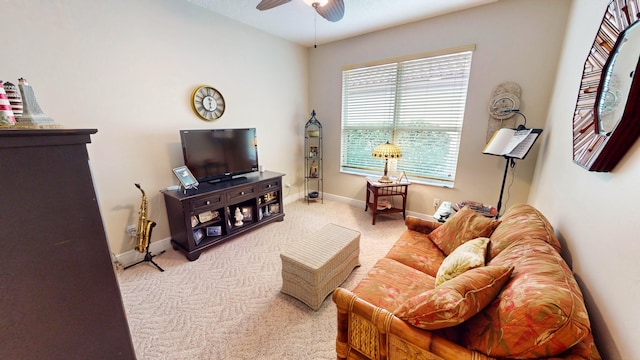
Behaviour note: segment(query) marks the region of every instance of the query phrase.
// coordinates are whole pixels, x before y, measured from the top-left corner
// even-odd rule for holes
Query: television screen
[[[199,182],[213,182],[231,178],[237,175],[258,171],[258,163],[256,133],[256,128],[247,128],[243,129],[222,129],[200,130],[180,130],[184,162],[189,169]]]

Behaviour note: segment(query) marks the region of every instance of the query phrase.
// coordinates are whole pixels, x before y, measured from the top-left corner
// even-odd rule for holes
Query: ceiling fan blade
[[[336,22],[342,19],[344,15],[345,8],[343,0],[330,0],[327,4],[321,7],[316,7],[317,13],[327,20],[332,22]]]
[[[291,1],[292,0],[263,0],[255,7],[259,10],[267,10],[287,3]]]

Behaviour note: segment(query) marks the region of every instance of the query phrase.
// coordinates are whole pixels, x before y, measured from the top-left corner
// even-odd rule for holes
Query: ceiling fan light
[[[308,5],[312,7],[321,7],[326,5],[329,1],[330,0],[304,0],[304,2]]]

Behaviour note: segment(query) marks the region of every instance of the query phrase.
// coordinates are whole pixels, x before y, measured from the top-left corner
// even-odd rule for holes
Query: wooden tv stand
[[[248,174],[243,177],[212,184],[206,183],[201,184],[197,190],[187,190],[186,195],[184,190],[170,191],[163,191],[171,235],[171,242],[174,249],[184,252],[188,260],[193,261],[197,259],[203,251],[245,232],[267,224],[274,221],[284,221],[284,215],[282,189],[282,178],[284,174],[268,171]],[[236,209],[240,209],[243,214],[242,225],[238,223],[235,217]]]

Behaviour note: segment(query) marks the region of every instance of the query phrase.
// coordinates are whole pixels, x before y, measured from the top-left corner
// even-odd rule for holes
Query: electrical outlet
[[[434,198],[433,203],[434,208],[438,208],[441,202],[442,201],[438,198]]]
[[[137,235],[137,226],[135,225],[128,225],[125,230],[127,234],[128,234],[133,237]]]

